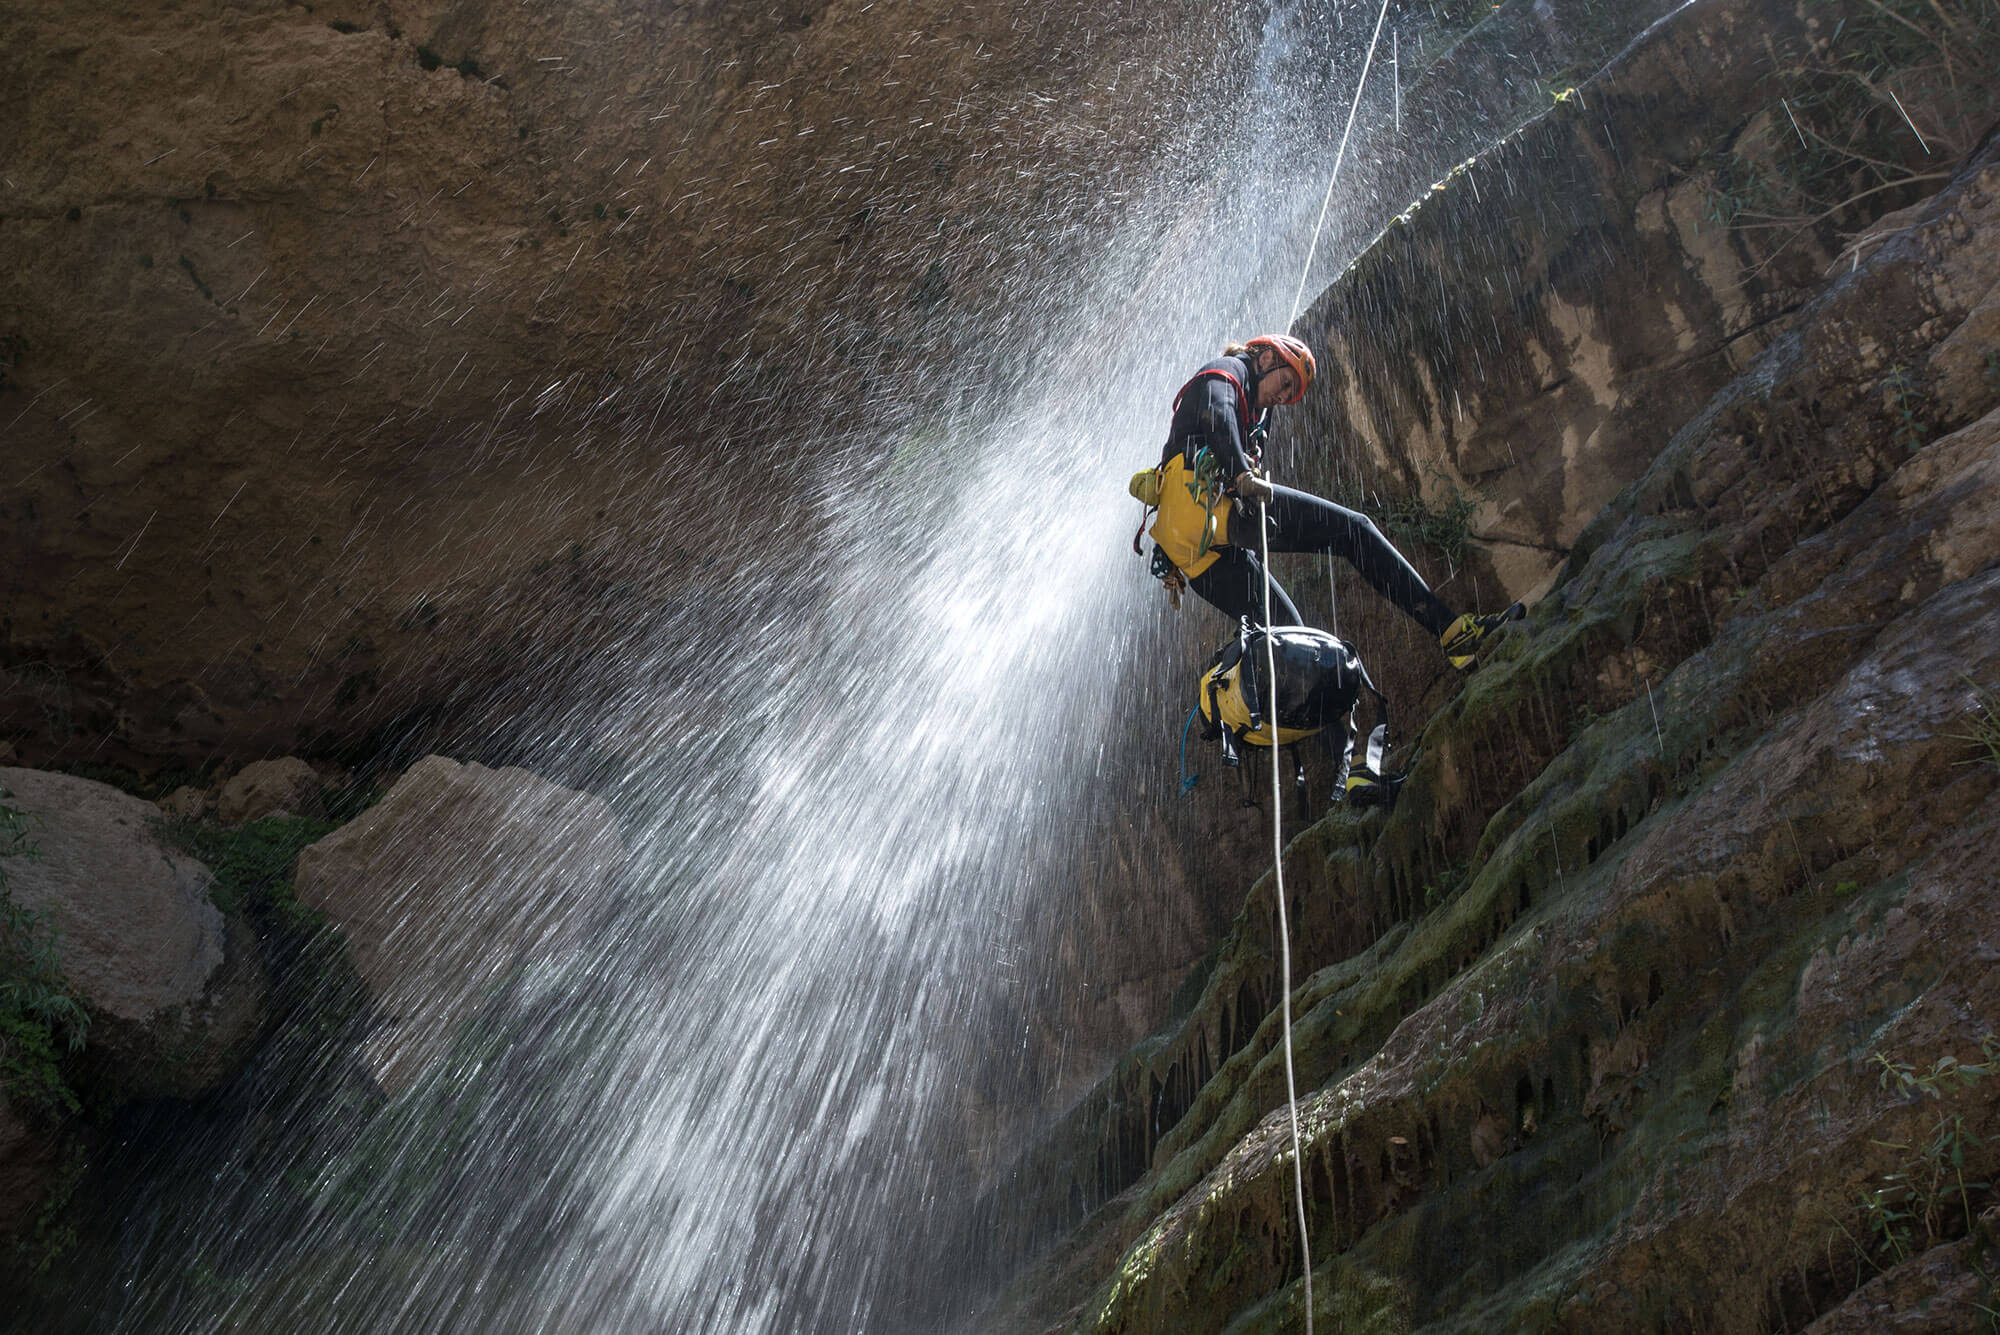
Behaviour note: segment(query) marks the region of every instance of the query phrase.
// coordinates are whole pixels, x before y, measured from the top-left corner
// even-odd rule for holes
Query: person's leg
[[[1238,546],[1220,548],[1220,558],[1200,574],[1189,579],[1189,589],[1233,619],[1248,618],[1254,625],[1263,625],[1263,567],[1255,552]],[[1271,589],[1272,618],[1275,625],[1306,625],[1305,621],[1285,592],[1274,580]]]
[[[1346,559],[1370,586],[1437,636],[1453,624],[1454,614],[1367,516],[1296,489],[1276,485],[1270,508],[1272,527],[1270,549],[1274,552],[1328,552]]]

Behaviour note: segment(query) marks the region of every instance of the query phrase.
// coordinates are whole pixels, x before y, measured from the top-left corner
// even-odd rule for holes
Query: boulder
[[[0,767],[0,785],[29,820],[34,856],[8,860],[7,891],[17,905],[48,914],[63,972],[91,1013],[90,1047],[124,1092],[134,1096],[193,1096],[213,1088],[237,1068],[261,1028],[268,989],[253,934],[211,902],[212,876],[197,860],[163,846],[155,834],[156,806],[101,783],[61,774]]]
[[[304,761],[295,756],[251,763],[223,785],[216,800],[216,815],[225,825],[239,825],[279,813],[302,814],[317,800],[322,784],[320,776]]]
[[[185,785],[176,789],[158,802],[160,808],[167,816],[188,820],[198,819],[209,812],[212,802],[209,792],[189,785]]]
[[[379,803],[352,822],[302,852],[295,883],[300,900],[323,910],[347,934],[355,962],[388,1022],[369,1041],[365,1058],[386,1090],[399,1093],[448,1050],[453,1032],[492,987],[521,965],[549,957],[564,946],[564,927],[621,872],[626,856],[614,816],[602,799],[556,785],[519,768],[492,769],[431,755],[412,767]]]

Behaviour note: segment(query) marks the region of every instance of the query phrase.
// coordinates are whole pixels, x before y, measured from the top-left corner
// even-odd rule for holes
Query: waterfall
[[[958,385],[951,367],[904,368],[892,439],[865,443],[878,466],[851,467],[852,441],[803,442],[789,473],[801,534],[775,548],[744,531],[687,607],[631,630],[584,696],[552,705],[520,763],[560,771],[578,737],[618,732],[623,766],[610,783],[635,856],[616,902],[561,904],[565,938],[500,988],[453,1059],[339,1143],[297,1145],[287,1166],[314,1205],[285,1204],[259,1183],[271,1166],[227,1161],[206,1197],[141,1215],[124,1275],[102,1293],[102,1323],[126,1329],[841,1331],[935,1330],[969,1301],[970,1262],[942,1247],[1002,1146],[992,1143],[1041,1092],[1020,1087],[1069,997],[1092,982],[1037,953],[1068,910],[1068,877],[1113,825],[1154,819],[1112,760],[1135,751],[1166,768],[1173,738],[1142,743],[1189,666],[1184,637],[1214,640],[1227,628],[1200,604],[1172,623],[1128,540],[1138,513],[1124,479],[1155,461],[1174,388],[1227,341],[1283,321],[1369,32],[1358,7],[1294,0],[1269,12],[1245,103],[1229,121],[1183,126],[1157,181],[1121,180],[1123,228],[1090,270],[1024,293],[1039,340],[1015,356],[1044,368],[1009,398]],[[1317,271],[1326,282],[1382,205],[1343,189]],[[1392,155],[1388,81],[1365,97],[1354,157]],[[229,1258],[217,1283],[187,1283],[187,1255]],[[179,1269],[148,1262],[178,1232]]]

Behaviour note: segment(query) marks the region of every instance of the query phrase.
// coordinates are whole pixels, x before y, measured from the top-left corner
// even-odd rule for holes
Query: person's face
[[[1257,390],[1257,396],[1260,406],[1288,405],[1302,397],[1298,374],[1268,347],[1258,349],[1258,369],[1260,373]]]

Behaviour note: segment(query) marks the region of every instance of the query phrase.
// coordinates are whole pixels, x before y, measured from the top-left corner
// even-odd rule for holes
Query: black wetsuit
[[[1269,548],[1272,553],[1331,553],[1348,561],[1367,583],[1435,635],[1441,635],[1455,617],[1368,517],[1297,489],[1274,485],[1275,498],[1269,503]],[[1247,357],[1225,356],[1209,363],[1186,388],[1175,412],[1162,461],[1206,447],[1219,464],[1222,477],[1232,480],[1256,462],[1249,446],[1251,423],[1231,376],[1250,392],[1256,377]],[[1218,547],[1219,559],[1188,581],[1190,589],[1228,615],[1263,625],[1263,567],[1258,555],[1258,515],[1256,503],[1238,500],[1228,523],[1229,544]],[[1271,591],[1272,622],[1278,625],[1306,625],[1305,619],[1274,579]]]

